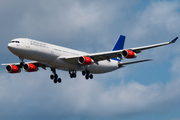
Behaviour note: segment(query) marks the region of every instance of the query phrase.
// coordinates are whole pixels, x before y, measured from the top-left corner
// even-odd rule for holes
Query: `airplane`
[[[110,72],[126,66],[126,65],[143,62],[153,60],[151,59],[147,59],[128,62],[120,62],[125,58],[129,59],[136,58],[138,53],[140,53],[144,50],[145,50],[161,46],[168,45],[172,43],[175,43],[178,38],[178,37],[169,42],[151,45],[140,47],[125,49],[124,48],[124,44],[126,36],[120,35],[120,36],[112,50],[112,51],[105,52],[93,53],[92,54],[67,48],[47,43],[38,41],[32,39],[26,38],[18,38],[14,39],[8,44],[8,48],[14,55],[18,56],[21,61],[20,63],[16,63],[0,64],[2,65],[6,65],[6,71],[9,73],[20,73],[22,68],[23,69],[27,72],[34,72],[38,71],[40,67],[46,70],[47,67],[49,67],[53,74],[49,76],[54,82],[55,83],[61,83],[61,78],[58,78],[58,76],[56,72],[57,69],[60,70],[68,71],[70,75],[70,78],[76,78],[76,73],[81,70],[83,77],[84,75],[87,80],[89,79],[93,79],[93,74],[98,74]],[[24,59],[32,60],[29,62],[24,62]]]

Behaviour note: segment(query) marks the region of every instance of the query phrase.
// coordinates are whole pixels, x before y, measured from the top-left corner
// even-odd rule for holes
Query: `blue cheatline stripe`
[[[121,50],[124,48],[125,36],[121,35],[120,36],[114,47],[112,51]],[[112,58],[112,60],[121,61],[121,59],[116,58]]]
[[[112,58],[112,60],[115,60],[120,62],[122,60],[117,58]]]

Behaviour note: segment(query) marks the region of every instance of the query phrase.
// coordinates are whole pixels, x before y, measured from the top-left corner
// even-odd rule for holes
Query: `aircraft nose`
[[[11,43],[8,44],[8,49],[11,51],[13,51],[17,49],[15,44]]]
[[[13,48],[13,46],[10,42],[8,45],[8,48],[9,50]]]

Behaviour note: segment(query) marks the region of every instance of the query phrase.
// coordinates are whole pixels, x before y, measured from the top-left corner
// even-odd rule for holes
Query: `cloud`
[[[180,120],[180,118],[173,118],[170,120]]]
[[[111,85],[107,86],[103,84],[105,83],[98,81],[103,78],[98,76],[94,79],[88,81],[83,78],[79,76],[76,80],[71,79],[65,75],[60,75],[64,78],[62,84],[54,84],[48,77],[49,71],[40,71],[36,73],[24,73],[15,75],[5,74],[4,73],[0,75],[0,93],[1,115],[0,119],[10,119],[11,117],[18,118],[31,118],[36,119],[40,118],[43,119],[47,117],[54,116],[61,118],[68,118],[73,117],[82,118],[97,117],[101,118],[113,116],[113,117],[130,115],[143,113],[154,112],[165,112],[179,105],[180,95],[179,87],[180,83],[180,80],[171,81],[166,84],[156,83],[146,86],[136,82],[132,81],[126,84],[122,83],[115,85]],[[9,117],[9,112],[11,114]]]
[[[55,119],[60,118],[64,119],[73,118],[97,118],[114,117],[131,116],[146,113],[162,113],[179,106],[180,94],[179,88],[180,82],[178,75],[179,57],[173,57],[172,63],[171,75],[177,75],[166,84],[161,83],[163,80],[155,78],[158,82],[146,86],[137,82],[139,80],[134,79],[127,83],[122,83],[126,80],[124,76],[129,75],[133,76],[136,70],[142,70],[137,68],[131,67],[124,68],[121,73],[117,72],[101,75],[95,75],[95,79],[87,81],[80,75],[75,79],[69,79],[68,72],[58,72],[63,80],[61,84],[55,84],[49,79],[50,71],[39,71],[35,73],[23,73],[11,75],[1,71],[0,78],[0,119]],[[178,34],[179,22],[179,2],[163,1],[153,2],[142,11],[136,11],[131,14],[124,14],[128,12],[127,5],[131,8],[136,2],[129,1],[113,2],[90,2],[86,3],[82,1],[47,1],[9,2],[4,1],[2,5],[10,7],[1,7],[0,14],[5,16],[4,23],[9,20],[6,25],[1,24],[3,35],[3,43],[15,37],[29,37],[48,42],[67,45],[67,47],[76,48],[88,52],[97,52],[112,48],[114,41],[112,35],[115,39],[119,36],[119,32],[125,33],[127,37],[126,47],[133,47],[155,43],[163,42],[174,37]],[[167,59],[174,52],[179,55],[179,45],[175,44],[175,47],[167,46],[138,56],[158,58],[162,62],[163,57]],[[117,77],[116,79],[122,78],[122,82],[111,83],[114,79],[113,75]],[[2,43],[2,47],[6,46]],[[130,71],[133,71],[130,75]],[[109,84],[107,85],[107,80]]]
[[[173,65],[172,63],[172,69],[171,70],[174,74],[179,75],[179,74],[180,70],[179,72],[180,65],[180,61],[179,63],[180,59],[179,57],[177,57],[172,61]]]
[[[25,29],[34,34],[36,34],[36,31],[40,31],[37,33],[48,33],[46,34],[56,36],[62,38],[70,38],[66,40],[72,39],[74,35],[79,34],[79,32],[81,32],[85,31],[90,33],[94,33],[100,30],[102,30],[103,26],[106,22],[108,22],[113,19],[114,14],[113,12],[112,5],[107,4],[107,2],[101,2],[103,3],[97,2],[88,2],[88,5],[76,0],[77,1],[67,1],[69,2],[61,1],[53,1],[51,2],[47,1],[43,2],[38,2],[39,6],[35,8],[35,10],[30,9],[30,10],[26,12],[26,13],[21,20]]]
[[[154,1],[149,4],[151,5],[146,6],[144,10],[136,11],[130,18],[132,19],[127,20],[126,25],[124,31],[127,35],[127,39],[125,45],[126,48],[136,47],[149,45],[159,43],[166,42],[170,41],[176,37],[179,36],[178,30],[180,26],[179,21],[180,17],[179,12],[179,7],[180,5],[178,1]],[[175,45],[162,47],[153,49],[148,51],[149,52],[143,51],[143,53],[147,53],[137,56],[139,57],[143,56],[143,58],[146,57],[152,57],[157,60],[161,60],[163,58],[161,57],[167,58],[174,53],[171,51],[179,50],[179,45],[177,44]],[[165,52],[167,54],[161,54]]]
[[[180,17],[179,12],[178,10],[180,5],[179,2],[175,1],[158,1],[156,2],[151,2],[151,5],[147,6],[145,10],[135,15],[137,15],[135,23],[135,26],[130,33],[134,35],[131,35],[136,38],[142,38],[140,37],[146,38],[151,36],[155,36],[160,35],[161,37],[161,33],[166,32],[173,32],[178,33],[175,31],[177,31],[180,25],[178,21],[178,20]]]

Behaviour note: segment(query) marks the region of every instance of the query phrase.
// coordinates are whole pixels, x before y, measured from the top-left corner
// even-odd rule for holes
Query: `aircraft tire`
[[[84,77],[88,80],[89,79],[89,75],[87,75]]]
[[[55,79],[58,79],[58,75],[56,73],[55,75]]]
[[[57,83],[57,79],[54,79],[54,83]]]
[[[73,78],[73,74],[70,74],[70,78]]]
[[[93,75],[91,73],[89,77],[91,78],[89,79],[93,79]]]
[[[54,79],[54,75],[50,75],[50,79],[54,80],[52,79]]]
[[[61,78],[58,78],[57,82],[58,80],[58,83],[60,83],[62,82]]]
[[[73,73],[73,77],[76,78],[77,74],[76,76],[76,73]]]
[[[82,71],[82,75],[85,76],[86,72],[85,74],[85,71]]]

